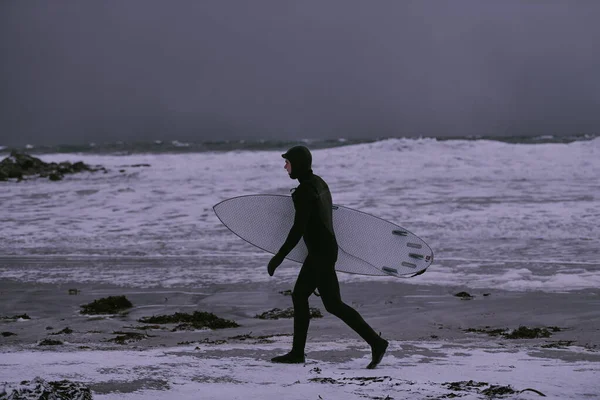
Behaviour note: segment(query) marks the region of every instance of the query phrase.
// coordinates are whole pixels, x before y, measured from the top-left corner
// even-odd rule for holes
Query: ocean
[[[598,289],[600,281],[600,136],[540,137],[397,138],[364,140],[246,141],[220,141],[197,143],[170,141],[95,143],[83,145],[41,146],[29,145],[21,149],[47,162],[78,161],[106,167],[109,171],[68,175],[60,183],[38,178],[21,181],[0,182],[0,279],[48,283],[84,282],[150,288],[188,287],[197,288],[218,284],[243,283],[259,284],[270,279],[293,282],[299,265],[286,261],[272,279],[265,270],[270,256],[239,239],[220,223],[211,207],[229,197],[258,193],[287,194],[297,185],[286,174],[280,154],[294,144],[303,143],[313,150],[313,171],[327,181],[332,191],[334,203],[364,211],[396,223],[423,238],[434,250],[435,262],[424,275],[409,279],[338,274],[341,281],[375,281],[476,288],[493,288],[515,291],[563,292]],[[9,155],[9,148],[0,146],[0,159]]]

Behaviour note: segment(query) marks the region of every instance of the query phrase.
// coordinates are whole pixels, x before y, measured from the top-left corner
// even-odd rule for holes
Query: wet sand
[[[364,369],[370,358],[370,349],[358,336],[335,317],[326,312],[318,297],[311,296],[311,306],[321,310],[325,317],[312,319],[308,337],[306,365],[283,366],[270,363],[270,358],[287,351],[291,345],[292,319],[260,320],[256,315],[272,309],[291,307],[291,297],[280,293],[292,287],[280,283],[216,285],[196,291],[187,289],[145,289],[89,284],[60,285],[21,283],[4,279],[0,284],[0,318],[26,314],[32,319],[22,320],[0,319],[0,331],[14,334],[0,337],[0,381],[15,382],[40,376],[46,379],[69,379],[89,383],[96,398],[168,398],[194,398],[192,388],[211,389],[201,398],[279,398],[286,385],[295,385],[294,398],[369,398],[362,388],[371,387],[372,398],[410,398],[416,394],[436,398],[453,393],[468,398],[485,398],[482,387],[448,387],[449,381],[473,381],[518,389],[535,388],[550,397],[567,395],[592,397],[600,393],[600,386],[593,377],[600,373],[600,290],[565,293],[521,292],[407,285],[397,281],[342,284],[342,299],[358,310],[373,327],[392,343],[378,370],[370,371]],[[171,331],[172,325],[150,328],[138,321],[141,317],[205,310],[238,323],[241,327],[216,330]],[[90,316],[79,314],[80,306],[100,298],[124,294],[135,306],[121,314],[110,316]],[[546,329],[552,336],[532,339],[509,339],[501,335],[491,336],[487,332],[504,329],[506,333],[521,326]],[[120,344],[110,340],[120,335],[114,332],[132,332],[141,334],[140,340]],[[157,369],[161,378],[151,378],[149,373],[132,373],[143,368]],[[61,345],[39,346],[44,339],[61,340]],[[539,394],[530,391],[515,395],[521,398],[538,398]],[[465,291],[474,297],[467,301],[454,295]],[[138,357],[155,360],[152,368]],[[120,360],[119,368],[107,359]],[[69,289],[77,289],[78,294],[69,294]],[[68,327],[73,333],[60,333]]]

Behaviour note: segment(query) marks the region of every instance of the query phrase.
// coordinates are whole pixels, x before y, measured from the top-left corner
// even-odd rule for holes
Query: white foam
[[[314,170],[330,184],[335,203],[360,209],[396,223],[416,234],[430,244],[437,260],[460,259],[483,260],[504,263],[502,268],[488,268],[489,261],[457,263],[436,261],[426,274],[407,282],[453,285],[468,283],[521,290],[576,290],[597,286],[600,275],[598,248],[600,218],[597,179],[600,174],[600,139],[584,142],[519,145],[490,141],[438,141],[434,139],[391,139],[378,142],[313,151]],[[198,261],[193,269],[183,269],[183,278],[144,271],[147,276],[132,280],[140,285],[160,277],[170,285],[191,281],[195,275],[225,283],[230,280],[263,282],[265,278],[263,264],[270,255],[257,256],[257,252],[223,227],[212,211],[213,205],[229,197],[259,193],[287,194],[297,183],[287,178],[279,150],[136,155],[56,154],[39,156],[45,161],[81,160],[92,165],[104,165],[110,171],[67,175],[61,183],[41,179],[25,182],[4,182],[0,194],[3,228],[0,232],[4,255],[67,254],[86,256],[134,256],[157,257],[186,256]],[[588,265],[583,272],[576,274],[556,270],[552,277],[540,259],[569,266]],[[0,277],[39,276],[35,268],[26,271],[0,265]],[[64,276],[74,273],[82,279],[93,279],[94,274],[64,269]],[[236,274],[222,274],[232,265],[242,265]],[[96,271],[102,279],[110,279],[111,272]],[[135,164],[151,164],[148,168],[122,167]],[[139,275],[140,269],[122,272],[131,276]],[[372,279],[342,275],[342,279]],[[528,268],[530,274],[519,272],[520,267]],[[509,260],[524,261],[510,265]]]

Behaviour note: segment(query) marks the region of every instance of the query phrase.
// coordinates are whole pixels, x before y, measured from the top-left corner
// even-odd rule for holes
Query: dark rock
[[[110,297],[98,299],[86,305],[81,306],[82,310],[81,311],[82,314],[115,314],[126,309],[133,307],[132,303],[124,296],[110,296]]]
[[[80,162],[77,162],[72,165],[72,169],[74,172],[89,171],[91,170],[91,168],[83,162],[79,161]]]
[[[276,308],[273,309],[268,311],[261,314],[255,316],[255,318],[261,319],[265,319],[274,320],[281,318],[294,318],[294,309],[290,308],[283,310]],[[319,309],[314,308],[310,308],[310,318],[322,318],[323,316]]]
[[[179,324],[172,331],[202,329],[206,328],[213,329],[222,329],[236,327],[240,326],[234,321],[223,319],[211,313],[196,311],[192,314],[178,312],[172,315],[163,315],[139,318],[138,322],[152,324],[171,324],[175,323]]]
[[[23,381],[19,383],[11,384],[10,383],[0,386],[0,399],[5,400],[88,400],[92,400],[92,393],[90,388],[81,383],[64,380],[60,381],[46,381],[41,378],[37,377],[31,381]]]
[[[68,161],[57,163],[45,163],[40,159],[24,153],[13,151],[10,156],[0,162],[0,181],[4,181],[8,179],[22,179],[27,176],[49,177],[50,180],[57,181],[62,179],[64,175],[86,171],[94,172],[100,170],[106,171],[104,167],[93,168],[80,161],[73,164]]]
[[[50,181],[59,181],[63,179],[63,176],[61,174],[57,173],[52,173],[48,176]]]
[[[279,293],[285,296],[291,296],[292,294],[292,290],[286,290],[284,291],[280,291]]]
[[[12,332],[2,332],[1,334],[3,337],[16,336],[16,334]]]

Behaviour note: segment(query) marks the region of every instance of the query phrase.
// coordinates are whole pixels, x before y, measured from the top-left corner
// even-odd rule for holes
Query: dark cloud
[[[82,2],[72,1],[30,2],[0,1],[0,144],[44,143],[152,139],[196,140],[241,137],[287,138],[491,134],[548,134],[597,133],[600,127],[600,56],[599,2],[537,1],[283,1],[150,1],[146,0]]]

